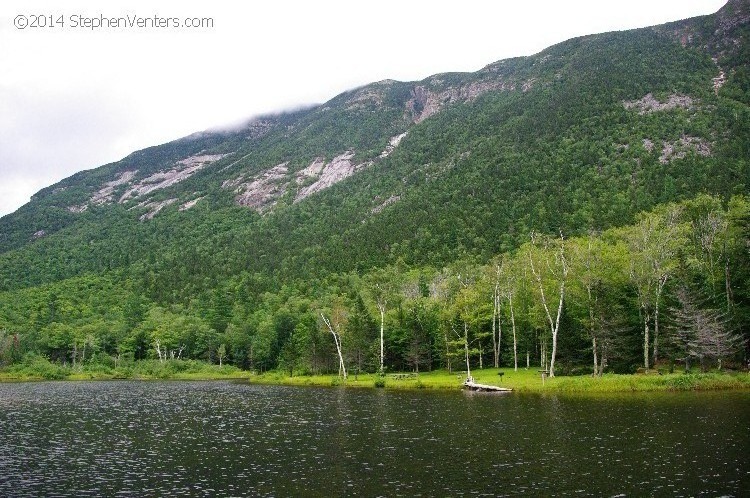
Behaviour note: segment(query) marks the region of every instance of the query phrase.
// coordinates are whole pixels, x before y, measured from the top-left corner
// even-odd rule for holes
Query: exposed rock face
[[[714,91],[717,96],[720,89],[726,82],[726,75],[723,69],[719,66],[717,57],[712,59],[716,65],[719,70],[717,77],[712,78],[712,82]]]
[[[145,207],[149,208],[149,211],[140,216],[139,219],[140,221],[144,221],[153,219],[155,215],[159,213],[163,208],[176,202],[179,199],[173,198],[158,202],[148,202],[140,204],[130,209],[134,209],[136,207]]]
[[[385,158],[389,156],[398,146],[403,138],[407,136],[408,132],[403,133],[390,138],[389,143],[383,151],[379,156],[380,159]]]
[[[293,174],[289,173],[288,163],[282,163],[252,176],[243,175],[225,180],[221,185],[223,189],[233,189],[236,195],[235,202],[240,205],[251,208],[263,213],[272,208],[282,196],[291,190],[297,189],[293,203],[298,202],[339,182],[351,176],[362,169],[372,165],[374,161],[366,161],[356,164],[352,161],[355,155],[355,151],[349,150],[327,161],[324,157],[317,157],[306,167]],[[408,133],[407,132],[391,137],[385,149],[375,160],[384,159],[393,152]]]
[[[267,170],[248,181],[243,182],[242,178],[238,179],[235,200],[239,205],[249,207],[257,210],[263,212],[276,204],[278,198],[282,196],[286,191],[287,187],[287,163],[282,163]],[[225,186],[232,186],[225,181]]]
[[[309,166],[290,175],[288,168],[288,163],[282,163],[250,177],[244,175],[226,180],[222,184],[223,189],[233,189],[236,194],[235,201],[239,205],[251,208],[263,213],[267,211],[277,203],[278,199],[288,192],[290,188],[298,188],[293,202],[298,202],[315,193],[325,189],[349,177],[361,169],[371,165],[372,161],[356,164],[352,162],[355,152],[347,151],[327,163],[323,157],[316,157]],[[394,147],[398,144],[399,138],[395,143]]]
[[[224,157],[225,153],[216,155],[202,155],[192,156],[177,162],[172,169],[155,173],[147,177],[132,185],[120,198],[117,202],[122,203],[132,198],[137,198],[148,194],[156,190],[167,188],[188,178],[207,165]]]
[[[295,198],[294,202],[298,202],[303,199],[316,192],[320,191],[333,185],[352,175],[358,170],[372,163],[355,165],[350,161],[355,155],[353,151],[348,151],[335,157],[327,164],[323,167],[317,180],[310,185],[299,190]]]
[[[701,156],[707,157],[711,155],[711,145],[701,138],[683,135],[678,141],[672,142],[663,142],[662,152],[659,159],[661,164],[667,164],[675,159],[682,159],[691,151]]]
[[[90,202],[95,205],[99,205],[112,202],[113,198],[113,193],[116,187],[124,184],[128,184],[135,177],[137,170],[132,171],[124,171],[114,180],[105,183],[99,191],[98,191],[91,197]]]
[[[204,196],[202,196],[195,199],[188,201],[184,203],[179,207],[179,211],[185,211],[190,209],[195,206],[198,202],[204,198]]]
[[[296,178],[296,182],[299,184],[304,183],[307,179],[316,177],[320,174],[323,169],[325,165],[325,158],[321,157],[318,157],[307,167],[297,173]]]
[[[719,24],[720,28],[726,31],[730,28],[736,26],[749,23],[750,21],[750,3],[745,0],[729,0],[722,9],[718,12]]]
[[[692,46],[704,48],[715,58],[720,59],[737,54],[743,45],[741,41],[743,27],[750,23],[750,3],[746,0],[729,0],[716,14],[715,19],[709,29],[701,22],[697,22],[693,19],[656,26],[652,29],[666,34],[678,41],[684,47]]]
[[[411,98],[406,104],[406,109],[414,123],[419,123],[438,112],[446,105],[456,102],[471,102],[481,95],[490,91],[503,90],[515,90],[515,85],[496,79],[481,81],[477,81],[439,91],[431,91],[426,86],[418,85],[411,90]],[[433,79],[431,83],[437,85],[443,83],[438,79]]]
[[[122,186],[128,187],[116,202],[123,203],[143,197],[157,190],[166,188],[176,184],[188,178],[204,167],[229,155],[225,154],[203,155],[199,154],[185,158],[174,163],[172,168],[164,171],[160,171],[140,180],[135,181],[138,170],[121,171],[115,179],[104,183],[99,190],[94,193],[87,203],[67,207],[68,211],[75,213],[81,213],[87,210],[90,205],[100,205],[113,203],[115,191]],[[134,207],[153,206],[152,210],[141,218],[141,220],[151,219],[164,207],[178,200],[174,199],[166,203],[151,203],[147,201],[142,202]]]
[[[624,101],[623,105],[627,110],[636,109],[642,115],[660,111],[665,111],[677,108],[683,108],[688,109],[692,108],[694,104],[694,100],[690,97],[686,95],[674,94],[670,95],[665,102],[661,102],[649,93],[639,100],[631,101]]]
[[[88,208],[88,204],[81,204],[83,205],[79,205],[69,206],[66,208],[69,212],[77,214],[79,214],[87,210]]]

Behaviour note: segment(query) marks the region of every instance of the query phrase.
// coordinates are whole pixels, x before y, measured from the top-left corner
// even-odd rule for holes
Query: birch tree
[[[613,331],[621,329],[622,309],[617,303],[625,289],[627,278],[627,250],[622,242],[606,243],[599,234],[591,233],[588,235],[571,241],[570,248],[571,265],[576,276],[571,285],[571,301],[584,309],[578,314],[583,316],[581,322],[588,338],[591,342],[594,376],[601,375],[606,364],[608,352],[612,351],[616,337]]]
[[[470,332],[477,327],[478,318],[476,313],[478,301],[480,297],[475,288],[470,285],[469,280],[465,276],[459,275],[458,279],[462,286],[457,295],[454,303],[456,316],[460,319],[461,325],[461,335],[459,340],[464,350],[464,358],[466,366],[467,376],[467,380],[473,380],[471,373],[470,360],[472,356],[481,355],[481,347],[479,349],[472,347],[472,343],[478,339],[478,334],[474,333],[474,337],[470,337]]]
[[[385,328],[385,317],[388,307],[396,300],[398,292],[398,276],[394,269],[380,269],[374,272],[370,275],[369,288],[370,294],[379,313],[380,319],[379,350],[379,372],[382,376],[384,372],[385,344],[384,330]]]
[[[504,258],[498,258],[490,267],[493,274],[492,283],[492,300],[493,304],[492,327],[493,360],[495,369],[500,366],[500,352],[502,340],[502,307],[501,309],[502,299],[501,297],[502,293],[501,282],[504,275]]]
[[[549,376],[554,378],[554,369],[557,352],[558,335],[565,296],[566,284],[568,278],[569,270],[565,246],[565,240],[561,231],[559,240],[554,240],[531,233],[532,245],[526,253],[528,258],[529,266],[538,288],[539,298],[552,336],[552,349],[549,367]],[[545,287],[556,289],[558,298],[556,314],[553,318],[547,296],[549,291]]]
[[[448,271],[443,270],[434,277],[430,283],[429,288],[429,296],[438,304],[440,312],[440,327],[442,335],[442,340],[444,348],[445,365],[448,373],[452,373],[454,354],[452,350],[452,341],[450,332],[452,329],[451,302],[453,298],[453,293],[451,288],[449,275]]]
[[[492,330],[493,338],[493,347],[495,355],[495,368],[500,366],[499,360],[502,338],[502,306],[504,300],[506,307],[511,326],[514,370],[518,369],[518,339],[514,301],[518,288],[518,272],[514,265],[516,261],[504,255],[492,263],[490,267],[494,278],[493,293],[493,326]]]
[[[323,312],[319,313],[321,318],[327,329],[331,334],[334,340],[339,362],[339,370],[338,375],[345,380],[347,379],[347,373],[344,360],[341,332],[345,321],[345,314],[342,308],[340,307],[334,307],[334,309],[331,313],[331,320],[328,319]]]
[[[636,288],[643,327],[643,344],[644,368],[649,369],[650,343],[650,326],[653,322],[653,358],[656,363],[659,357],[659,320],[660,306],[666,284],[678,266],[677,253],[684,243],[685,226],[679,221],[682,208],[673,204],[660,211],[644,215],[639,223],[630,229],[627,239],[631,253],[630,270],[630,278]]]

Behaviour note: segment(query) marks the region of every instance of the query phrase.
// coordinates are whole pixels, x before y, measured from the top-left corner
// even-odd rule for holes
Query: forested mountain
[[[716,14],[651,28],[580,37],[555,45],[534,56],[498,61],[474,73],[442,73],[418,82],[382,81],[341,94],[324,104],[289,113],[257,118],[234,130],[204,132],[133,153],[121,161],[79,173],[37,193],[30,202],[0,222],[0,364],[18,361],[29,352],[65,362],[97,361],[177,355],[215,361],[220,349],[230,362],[249,368],[286,367],[293,371],[337,368],[334,336],[338,333],[349,362],[364,368],[446,367],[463,349],[472,362],[509,361],[510,339],[497,337],[496,328],[512,326],[522,349],[542,364],[549,348],[572,368],[592,352],[616,358],[619,370],[659,361],[659,317],[674,331],[666,345],[673,359],[692,356],[740,360],[749,331],[748,188],[750,181],[750,1],[732,0]],[[697,346],[697,316],[715,321],[729,342],[726,351],[709,353]],[[511,311],[512,290],[498,290],[511,279],[521,308]],[[384,329],[384,359],[379,352],[379,328]],[[594,276],[593,261],[607,261]]]

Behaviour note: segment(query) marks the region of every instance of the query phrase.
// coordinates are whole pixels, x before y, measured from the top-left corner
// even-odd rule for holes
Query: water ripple
[[[353,495],[378,496],[505,496],[523,494],[561,494],[581,496],[624,495],[739,495],[750,486],[750,467],[745,455],[750,447],[750,393],[666,394],[596,399],[530,396],[467,396],[457,393],[269,387],[225,382],[122,382],[0,384],[0,496],[18,497],[45,496],[330,496]]]

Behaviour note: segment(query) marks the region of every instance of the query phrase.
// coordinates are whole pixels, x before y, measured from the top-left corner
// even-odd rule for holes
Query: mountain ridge
[[[630,221],[635,212],[700,191],[704,182],[683,173],[697,163],[705,178],[716,178],[715,194],[728,195],[746,185],[741,172],[739,183],[715,164],[727,147],[741,147],[742,130],[731,143],[723,138],[726,115],[715,126],[718,93],[726,94],[748,65],[738,54],[746,49],[748,1],[732,0],[716,14],[649,28],[584,36],[561,42],[534,55],[497,61],[475,72],[435,74],[417,82],[381,81],[344,92],[323,104],[291,112],[255,118],[236,130],[206,131],[132,153],[120,161],[78,173],[38,192],[29,204],[0,220],[0,254],[24,250],[39,254],[32,245],[103,223],[95,218],[104,211],[124,224],[153,223],[168,215],[172,224],[198,210],[250,209],[256,213],[231,215],[251,220],[253,233],[263,233],[275,223],[292,227],[294,238],[316,240],[317,262],[351,250],[358,266],[380,265],[399,257],[415,262],[445,263],[463,250],[485,254],[512,249],[532,226],[545,231],[605,228]],[[462,213],[473,213],[458,223],[474,242],[460,242],[455,235],[434,237],[427,225],[440,225],[436,212],[460,221]],[[549,199],[541,203],[530,198],[521,209],[510,205],[478,216],[495,197],[521,193],[528,198],[535,191]],[[570,197],[559,196],[568,187],[537,186],[562,173],[564,184],[599,207],[583,214]],[[598,184],[603,181],[617,183],[613,196],[629,191],[631,207],[619,214]],[[294,219],[311,214],[319,221],[333,215],[340,234],[325,228],[316,235]],[[410,227],[398,236],[387,234],[397,219]],[[577,145],[599,134],[596,146],[587,151]],[[493,179],[494,195],[483,190],[481,176]],[[572,185],[575,177],[590,177],[584,190]],[[563,219],[553,222],[550,208],[559,211]],[[521,160],[525,165],[522,172],[510,163]],[[661,165],[671,171],[660,171],[644,164]],[[435,205],[425,204],[424,199],[442,199]],[[562,149],[570,149],[570,158],[563,160]],[[365,228],[380,234],[378,243]],[[621,142],[611,143],[612,134],[621,136]],[[459,182],[449,189],[442,180]],[[487,220],[501,214],[503,222]],[[627,136],[636,127],[641,135]]]
[[[30,203],[0,220],[0,368],[28,369],[45,378],[72,360],[72,370],[133,374],[136,362],[160,375],[188,364],[174,359],[200,359],[255,370],[282,368],[288,372],[335,372],[347,363],[356,370],[450,368],[452,363],[505,364],[517,348],[543,366],[552,347],[550,366],[572,373],[595,360],[594,371],[630,371],[698,355],[745,364],[750,356],[750,239],[750,76],[748,0],[733,0],[717,14],[655,27],[585,36],[562,42],[532,56],[495,62],[474,73],[445,73],[414,82],[381,81],[345,92],[320,105],[252,120],[237,129],[199,133],[132,153],[121,161],[79,173],[39,192]],[[694,326],[721,314],[731,320],[701,339]],[[544,298],[558,295],[556,321]]]

